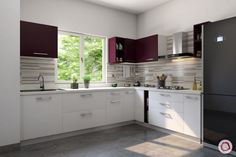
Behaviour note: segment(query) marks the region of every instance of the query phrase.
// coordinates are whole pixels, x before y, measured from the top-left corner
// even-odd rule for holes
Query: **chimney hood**
[[[181,32],[173,34],[173,50],[171,55],[170,56],[171,58],[176,57],[191,57],[193,56],[193,52],[188,52],[188,48],[187,33],[185,32]]]

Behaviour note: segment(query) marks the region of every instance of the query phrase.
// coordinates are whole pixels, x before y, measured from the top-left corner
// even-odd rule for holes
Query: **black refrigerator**
[[[204,115],[203,120],[204,130],[203,132],[204,142],[213,145],[218,146],[219,142],[224,139],[230,140],[233,144],[233,150],[236,151],[236,17],[220,21],[205,24],[203,29],[204,31],[203,49],[204,49],[203,55],[204,79],[204,95],[203,99],[204,103]]]

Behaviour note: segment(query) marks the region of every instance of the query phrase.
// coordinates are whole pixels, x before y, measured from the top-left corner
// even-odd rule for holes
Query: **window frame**
[[[102,53],[102,79],[101,81],[91,82],[89,83],[93,84],[102,83],[107,83],[107,78],[106,80],[107,72],[106,73],[107,65],[106,63],[107,59],[107,37],[103,36],[87,34],[83,33],[69,32],[71,31],[58,30],[58,35],[61,34],[68,35],[79,36],[80,38],[80,77],[78,81],[78,83],[83,83],[83,79],[82,79],[84,75],[84,61],[82,63],[82,60],[84,60],[84,40],[84,36],[89,36],[103,38]],[[72,83],[72,80],[58,80],[58,72],[57,59],[55,59],[55,82],[58,84],[65,84]]]

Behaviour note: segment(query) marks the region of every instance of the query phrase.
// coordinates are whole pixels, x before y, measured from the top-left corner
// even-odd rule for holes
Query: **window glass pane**
[[[79,79],[80,77],[80,37],[71,35],[59,34],[58,37],[58,47],[59,45],[58,51],[57,70],[58,75],[57,73],[58,80],[71,80],[72,73],[73,74],[77,74]]]
[[[88,35],[84,36],[84,75],[88,75],[91,77],[91,81],[93,82],[102,81],[102,74],[103,64],[102,60],[103,48],[104,38],[99,37],[87,36]]]

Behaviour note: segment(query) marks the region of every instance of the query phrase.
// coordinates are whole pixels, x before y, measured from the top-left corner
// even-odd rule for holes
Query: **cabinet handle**
[[[81,117],[85,117],[92,116],[92,112],[88,112],[90,113],[84,113],[80,114]]]
[[[168,94],[160,94],[160,96],[166,97],[170,97],[172,95]]]
[[[163,103],[161,103],[159,104],[169,109],[171,109],[171,105]]]
[[[190,96],[185,96],[186,99],[194,100],[198,100],[198,97]]]
[[[118,100],[116,101],[111,101],[111,103],[114,103],[112,104],[116,103],[120,103],[122,101]]]
[[[84,97],[91,97],[93,95],[91,94],[82,94],[79,96]]]
[[[166,117],[166,118],[173,119],[171,115],[167,113],[160,112],[160,114]]]
[[[48,56],[48,53],[44,53],[34,52],[33,54],[35,55]]]
[[[152,58],[149,58],[145,60],[150,61],[154,59]]]
[[[51,97],[44,97],[46,98],[42,97],[37,97],[36,100],[39,101],[49,101],[53,98]]]
[[[135,92],[131,91],[127,91],[126,94],[133,94]]]
[[[112,92],[111,95],[120,95],[120,93],[116,92]]]

